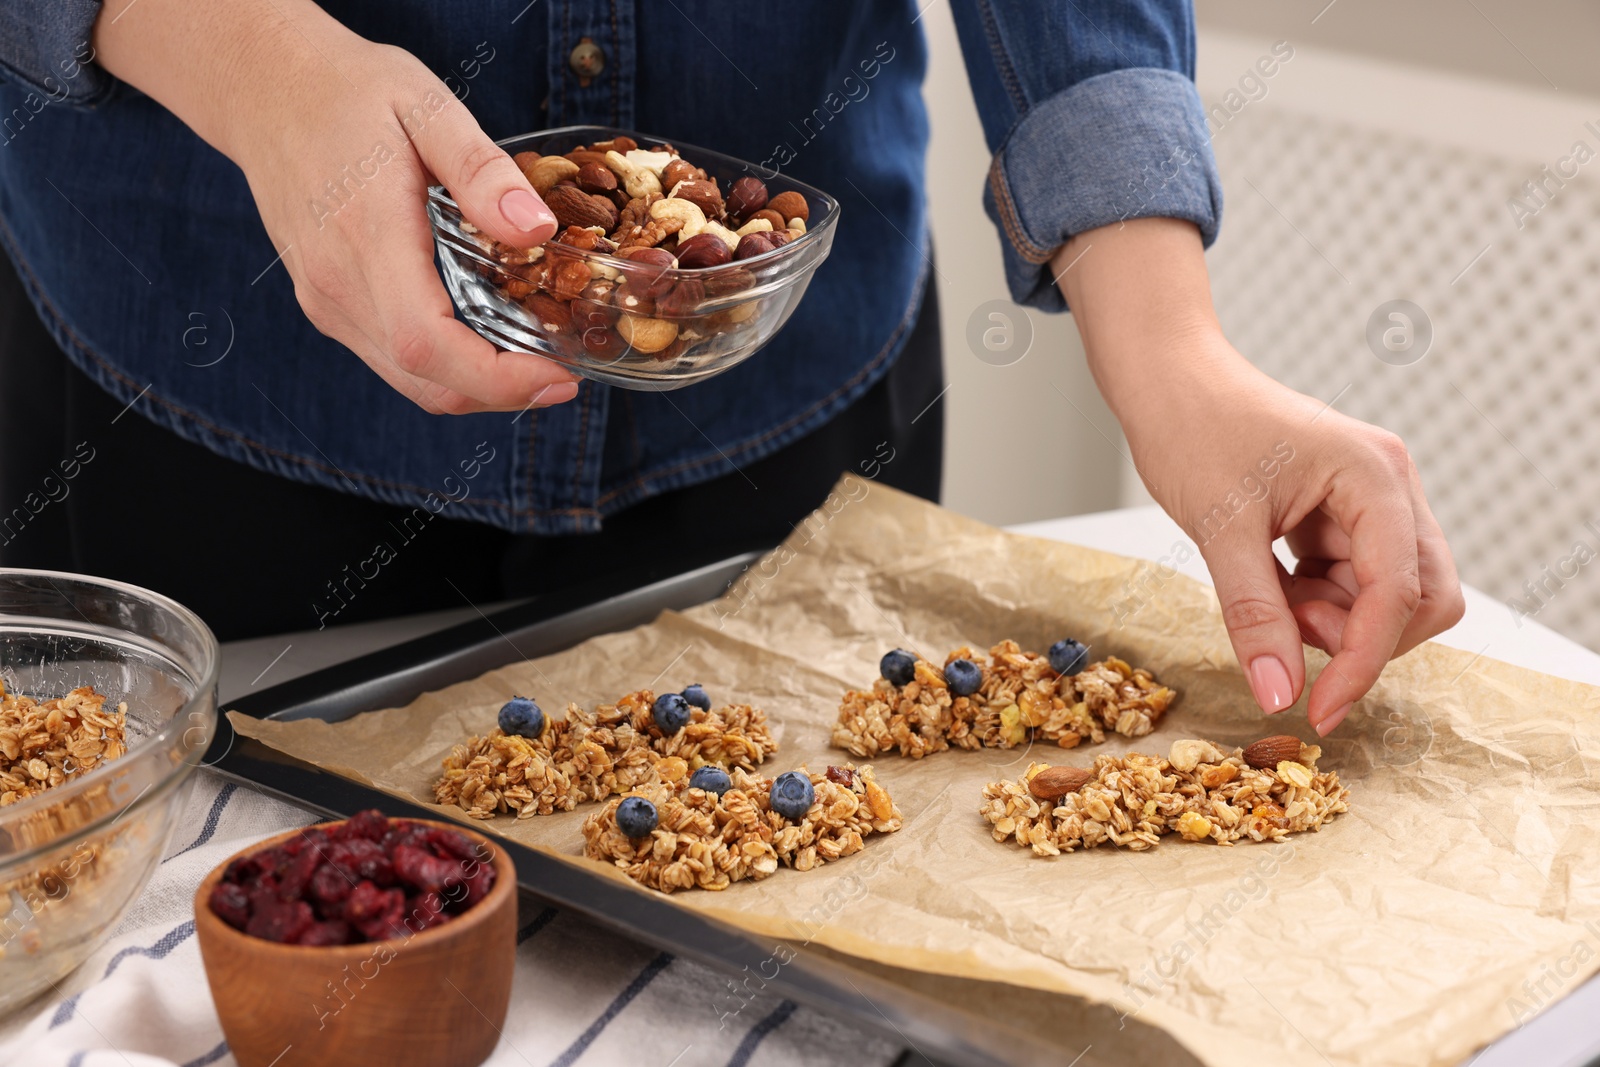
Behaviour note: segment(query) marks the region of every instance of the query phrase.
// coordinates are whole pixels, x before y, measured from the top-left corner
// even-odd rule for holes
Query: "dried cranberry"
[[[479,847],[463,834],[457,831],[441,828],[430,828],[427,835],[427,842],[435,848],[436,853],[464,861],[481,860]]]
[[[462,863],[451,859],[439,858],[420,848],[404,844],[394,850],[393,864],[396,875],[403,881],[424,891],[437,893],[451,886],[465,881]]]
[[[315,920],[310,905],[303,901],[284,902],[277,900],[271,900],[256,906],[244,931],[250,935],[281,943],[291,942],[302,934]]]
[[[307,895],[320,906],[320,910],[325,917],[331,918],[340,915],[342,902],[350,895],[352,884],[350,877],[331,864],[325,863],[315,871],[307,888]]]
[[[314,922],[298,935],[293,943],[305,946],[323,946],[348,944],[355,940],[353,932],[348,924],[340,920]]]
[[[405,909],[405,924],[413,933],[447,922],[451,917],[445,910],[445,901],[436,893],[428,892],[417,894],[407,899]]]
[[[403,933],[402,922],[405,912],[405,895],[400,889],[379,889],[367,881],[357,886],[346,903],[345,918],[370,941],[383,940]],[[364,889],[372,885],[370,892]]]
[[[466,897],[453,910],[459,913],[471,907],[487,896],[495,881],[496,873],[493,867],[486,863],[480,863],[465,881],[467,892]]]
[[[315,847],[306,847],[280,872],[278,894],[282,900],[293,900],[302,898],[313,874],[324,861]]]
[[[372,809],[361,812],[347,820],[340,830],[341,836],[346,841],[363,838],[375,842],[380,841],[390,830],[390,822],[381,812]]]
[[[394,881],[392,862],[382,846],[375,840],[355,839],[338,843],[330,847],[326,856],[327,861],[354,880],[370,880],[382,885],[391,885]]]
[[[393,824],[393,828],[383,838],[381,844],[386,853],[392,855],[394,849],[403,844],[419,844],[427,839],[427,828],[408,821],[398,821]]]
[[[244,929],[250,920],[250,898],[245,889],[237,884],[226,882],[219,882],[210,893],[209,903],[212,911],[221,919],[237,929]]]

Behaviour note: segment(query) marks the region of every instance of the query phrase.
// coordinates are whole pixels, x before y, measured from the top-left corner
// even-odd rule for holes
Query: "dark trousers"
[[[737,472],[649,499],[607,520],[600,534],[556,537],[515,535],[490,526],[440,516],[398,550],[373,580],[352,584],[349,578],[412,510],[278,477],[216,455],[129,411],[74,367],[46,333],[4,256],[0,260],[0,521],[23,508],[27,521],[0,522],[0,565],[70,571],[127,581],[171,596],[201,614],[222,641],[540,594],[677,554],[698,561],[775,544],[824,499],[841,472],[877,462],[878,480],[932,500],[939,498],[943,443],[943,380],[936,294],[932,283],[904,352],[887,375],[839,416],[804,438]],[[93,440],[94,458],[85,465],[74,449]],[[336,597],[328,584],[352,593]]]

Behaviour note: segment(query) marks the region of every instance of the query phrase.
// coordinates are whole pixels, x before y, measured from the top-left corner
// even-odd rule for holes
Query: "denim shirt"
[[[230,458],[291,478],[527,533],[594,532],[604,517],[651,495],[727,473],[816,429],[871,386],[894,361],[918,310],[930,266],[924,164],[929,127],[920,91],[927,60],[916,0],[793,0],[774,6],[693,0],[328,0],[324,7],[356,33],[410,50],[442,78],[494,139],[567,124],[602,123],[705,146],[788,172],[833,194],[843,205],[835,246],[785,329],[757,356],[722,376],[670,394],[633,393],[584,382],[574,402],[520,415],[429,416],[392,391],[357,358],[310,326],[256,213],[243,174],[158,104],[95,66],[87,40],[100,5],[92,0],[6,0],[0,7],[0,235],[48,329],[74,363],[139,414]],[[1063,310],[1047,261],[1071,234],[1126,218],[1159,215],[1194,221],[1209,244],[1219,223],[1221,194],[1193,76],[1192,11],[1180,0],[953,0],[964,56],[993,161],[985,188],[971,192],[995,223],[1013,298],[1038,309]],[[568,57],[584,37],[601,48],[604,69],[580,80]]]

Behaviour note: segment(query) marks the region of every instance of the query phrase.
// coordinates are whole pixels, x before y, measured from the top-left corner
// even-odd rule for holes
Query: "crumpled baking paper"
[[[1299,1065],[1457,1065],[1595,972],[1600,955],[1600,690],[1429,643],[1388,666],[1378,685],[1323,746],[1322,768],[1337,770],[1352,790],[1349,814],[1284,844],[1196,845],[1171,837],[1149,853],[1103,848],[1046,859],[993,839],[977,812],[983,783],[1021,774],[1032,760],[1085,765],[1099,752],[1166,752],[1174,738],[1201,737],[1236,746],[1282,731],[1316,742],[1299,707],[1267,720],[1253,704],[1208,587],[1145,562],[1003,532],[854,476],[844,477],[826,503],[717,601],[424,695],[406,707],[363,714],[341,723],[260,721],[232,713],[234,728],[281,751],[430,807],[440,761],[454,743],[493,727],[499,706],[513,693],[534,695],[548,713],[613,701],[630,690],[705,684],[716,702],[747,702],[768,710],[781,746],[764,773],[847,761],[827,740],[843,690],[871,686],[881,653],[900,645],[937,661],[962,644],[982,649],[1009,637],[1036,651],[1067,635],[1151,670],[1182,695],[1152,736],[1078,748],[939,753],[918,761],[883,755],[874,766],[906,816],[904,828],[840,862],[712,892],[675,893],[669,900],[755,932],[797,942],[1051,1040],[1092,1062]],[[570,814],[472,823],[620,879],[620,872],[580,855],[585,805]],[[1313,675],[1327,658],[1310,651]]]

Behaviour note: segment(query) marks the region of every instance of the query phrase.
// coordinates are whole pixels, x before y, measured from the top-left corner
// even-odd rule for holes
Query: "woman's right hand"
[[[416,58],[401,49],[373,43],[349,31],[308,0],[241,0],[196,8],[181,0],[108,0],[97,22],[93,42],[101,66],[159,101],[244,170],[266,231],[292,277],[300,306],[318,330],[349,348],[391,386],[432,414],[516,410],[571,400],[578,386],[573,376],[550,361],[529,354],[501,352],[458,320],[433,263],[433,240],[425,209],[426,188],[435,181],[451,191],[468,221],[503,243],[530,248],[553,236],[557,222],[510,158],[486,135],[456,96]]]

